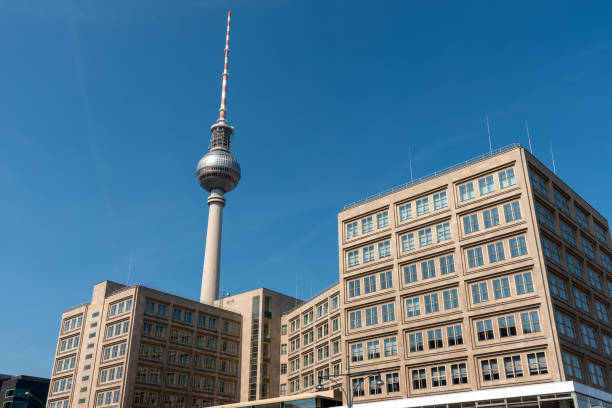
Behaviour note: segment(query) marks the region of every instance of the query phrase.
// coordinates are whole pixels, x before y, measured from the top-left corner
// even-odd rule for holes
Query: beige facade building
[[[242,316],[236,313],[140,286],[126,286],[107,281],[94,286],[91,302],[67,310],[62,317],[47,404],[47,408],[88,407],[138,407],[161,406],[181,408],[211,406],[239,401],[240,378],[241,328]]]

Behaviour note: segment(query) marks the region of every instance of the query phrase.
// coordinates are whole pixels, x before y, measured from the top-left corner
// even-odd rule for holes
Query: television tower
[[[228,62],[230,22],[231,11],[228,11],[228,15],[226,37],[224,70],[222,76],[222,87],[221,100],[218,119],[211,127],[211,138],[209,150],[198,162],[196,170],[196,176],[202,188],[211,193],[207,201],[209,210],[200,302],[212,305],[219,295],[220,265],[222,222],[223,208],[226,202],[224,195],[235,188],[241,178],[241,170],[237,159],[231,154],[230,150],[232,141],[233,127],[228,124],[226,118],[226,96],[228,76]]]

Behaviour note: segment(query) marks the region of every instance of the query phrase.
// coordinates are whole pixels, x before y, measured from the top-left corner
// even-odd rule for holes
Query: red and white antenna
[[[225,51],[224,70],[222,76],[222,89],[220,109],[219,108],[220,113],[218,121],[226,121],[226,96],[228,76],[228,65],[229,45],[230,23],[231,9],[228,13],[226,39]]]

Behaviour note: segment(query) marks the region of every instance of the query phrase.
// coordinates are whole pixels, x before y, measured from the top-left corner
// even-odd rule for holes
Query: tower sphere
[[[212,150],[205,154],[200,160],[197,165],[196,172],[196,176],[202,188],[209,192],[215,189],[220,189],[227,193],[234,189],[240,180],[241,174],[241,169],[237,160],[230,152],[222,149]]]

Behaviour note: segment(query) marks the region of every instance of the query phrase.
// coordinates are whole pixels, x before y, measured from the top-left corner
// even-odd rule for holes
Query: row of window
[[[57,401],[51,401],[49,404],[49,408],[69,408],[69,400],[67,399],[63,400]],[[27,401],[26,404],[27,406]]]
[[[598,319],[605,323],[609,323],[609,314],[607,302],[598,300],[597,298],[593,298],[592,304],[588,294],[577,287],[573,287],[571,292],[573,296],[573,302],[577,309],[588,314],[592,314],[593,308]],[[564,300],[569,302],[567,284],[565,280],[552,274],[548,274],[549,283],[551,292],[556,296]],[[612,285],[609,285],[609,295],[612,296]]]
[[[96,406],[104,406],[119,403],[120,399],[120,390],[116,390],[108,391],[104,392],[104,391],[98,393],[96,399]]]
[[[100,384],[108,383],[114,381],[119,380],[123,378],[124,366],[120,364],[119,366],[102,369],[100,372],[99,379]]]
[[[361,232],[361,234],[366,234],[374,230],[374,218],[376,221],[376,228],[381,229],[387,227],[389,223],[388,211],[384,211],[374,215],[365,217],[358,221],[351,222],[346,224],[346,234],[347,240],[359,236]],[[360,232],[359,227],[362,227]]]
[[[445,222],[439,224],[404,234],[400,236],[401,250],[403,252],[410,251],[416,249],[416,237],[418,239],[419,249],[433,244],[433,238],[432,231],[435,231],[436,235],[436,242],[439,243],[451,239],[451,231],[449,222]]]
[[[528,251],[525,236],[518,236],[507,240],[490,243],[485,245],[485,246],[472,248],[467,250],[468,268],[475,268],[487,264],[491,264],[506,260],[506,253],[509,252],[511,258],[527,255]],[[486,249],[487,257],[483,256],[483,249]]]
[[[363,316],[365,319],[365,327],[379,324],[379,315],[380,317],[380,323],[383,323],[395,321],[395,304],[393,302],[385,304],[368,307],[363,311]],[[352,329],[357,329],[362,327],[362,310],[358,310],[349,312],[349,327]]]
[[[130,298],[109,305],[109,317],[113,317],[113,316],[122,314],[131,311],[132,305],[132,299]]]
[[[357,397],[364,396],[366,392],[366,381],[367,383],[367,387],[368,395],[375,395],[382,394],[385,387],[387,393],[394,393],[400,391],[399,380],[399,373],[390,373],[385,375],[386,382],[383,382],[380,375],[377,375],[361,378],[352,379],[352,396]]]
[[[496,191],[496,184],[500,190],[515,185],[516,181],[515,173],[513,168],[510,168],[497,172],[497,184],[495,180],[494,174],[487,175],[478,179],[477,183],[480,196],[482,196]],[[458,186],[460,201],[466,201],[475,198],[475,193],[474,182],[471,181]]]
[[[499,359],[503,365],[503,373],[506,379],[520,378],[526,375],[532,376],[546,374],[548,373],[546,357],[544,352],[539,352],[535,353],[528,353],[524,355],[519,354],[503,357]],[[492,382],[500,379],[500,368],[498,364],[498,358],[485,359],[480,361],[480,367],[483,382]],[[526,362],[526,366],[523,364]]]
[[[446,347],[450,347],[463,344],[462,324],[456,324],[441,328],[434,328],[423,331],[419,331],[408,334],[408,352],[413,353],[423,351],[425,350],[425,344],[427,344],[427,349],[432,350]]]
[[[64,319],[62,329],[63,333],[80,328],[82,325],[83,317],[84,316],[80,315],[75,317]]]
[[[60,352],[62,352],[72,350],[77,348],[79,344],[80,336],[81,335],[78,335],[65,339],[60,342]]]
[[[69,378],[64,378],[56,380],[54,380],[52,386],[51,386],[53,394],[54,393],[56,393],[68,391],[72,389],[73,378],[71,377],[67,377]]]
[[[440,311],[440,298],[442,301],[444,310],[449,310],[458,308],[459,306],[457,289],[454,288],[435,293],[430,293],[410,298],[405,300],[406,310],[406,315],[408,318],[420,316],[422,311],[426,314],[436,313]]]
[[[568,315],[557,310],[555,310],[554,314],[556,326],[559,333],[572,339],[577,341],[577,336],[574,319]],[[597,332],[598,331],[586,323],[580,323],[580,337],[583,345],[598,350],[600,349]],[[602,333],[601,338],[601,344],[603,345],[603,349],[606,354],[612,356],[612,337]]]
[[[56,364],[56,373],[57,373],[71,369],[75,368],[76,356],[72,356],[72,357],[65,358],[63,359],[59,359]]]
[[[408,284],[416,282],[419,280],[424,280],[436,277],[438,272],[442,275],[450,274],[455,272],[454,255],[448,254],[436,258],[424,260],[420,262],[403,266],[404,283]],[[420,270],[420,276],[417,271],[417,267]],[[438,271],[436,269],[436,265],[438,265]]]
[[[374,261],[376,258],[381,259],[388,258],[391,254],[390,240],[386,240],[377,244],[378,251],[375,251],[375,245],[369,245],[365,247],[361,248],[362,258],[363,263]],[[355,250],[348,253],[348,266],[355,266],[360,264],[360,250]]]
[[[125,321],[114,324],[107,325],[106,330],[106,339],[109,339],[127,333],[129,329],[129,321],[127,320]]]
[[[465,235],[476,232],[481,231],[481,224],[485,230],[486,229],[500,225],[500,207],[493,207],[484,210],[478,213],[467,215],[462,218],[463,231]],[[519,201],[514,201],[502,205],[501,208],[503,212],[503,219],[505,223],[509,223],[518,220],[522,218]]]
[[[565,374],[570,378],[585,381],[585,376],[583,373],[582,359],[570,353],[563,351],[562,354],[562,358]],[[588,374],[591,384],[602,388],[606,388],[606,381],[604,371],[604,367],[591,361],[587,361]]]
[[[476,335],[477,341],[485,341],[515,336],[517,335],[516,314],[513,313],[495,318],[489,318],[475,321]],[[522,331],[523,335],[541,332],[541,329],[538,312],[537,311],[519,312]]]
[[[392,271],[385,271],[358,279],[348,281],[348,298],[359,297],[362,293],[362,288],[361,284],[363,280],[363,295],[376,292],[378,290],[383,290],[391,288],[393,286]],[[377,278],[379,284],[377,286]]]
[[[351,361],[356,362],[363,361],[367,356],[367,360],[377,359],[381,357],[389,357],[397,355],[397,340],[396,336],[386,338],[369,340],[361,343],[355,343],[350,345]],[[381,351],[381,344],[382,346],[382,354]]]
[[[506,298],[515,295],[521,295],[534,292],[534,286],[531,272],[523,272],[514,274],[513,278],[510,276],[496,278],[481,282],[470,284],[472,303],[475,304],[486,302],[490,300],[496,300]]]
[[[104,347],[103,352],[103,361],[105,361],[124,356],[126,353],[127,344],[125,343],[116,344]],[[87,355],[86,358],[87,360]]]
[[[290,326],[290,334],[300,329],[301,320],[303,321],[303,328],[314,321],[314,314],[313,310],[309,310],[302,313],[301,318],[299,316],[292,319],[289,324]],[[326,301],[316,306],[317,312],[317,319],[323,317],[327,315],[329,311],[329,301]],[[333,312],[339,308],[339,295],[334,295],[331,299],[331,311]],[[281,328],[281,334],[287,334],[287,328],[285,324]]]
[[[427,389],[429,383],[429,388],[435,388],[444,387],[452,385],[459,385],[468,383],[467,367],[466,363],[458,363],[448,366],[444,365],[427,368],[418,368],[410,371],[410,381],[412,390],[423,390]]]

